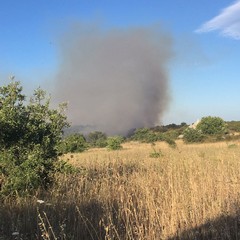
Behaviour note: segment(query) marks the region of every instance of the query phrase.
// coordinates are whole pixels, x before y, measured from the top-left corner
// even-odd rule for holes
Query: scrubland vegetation
[[[8,86],[0,87],[0,125],[1,129],[0,144],[0,240],[21,239],[65,240],[72,239],[120,240],[141,239],[164,239],[168,240],[181,239],[240,239],[240,168],[239,122],[225,123],[222,119],[215,117],[204,117],[197,128],[190,130],[186,124],[137,129],[129,137],[108,136],[100,132],[93,132],[87,136],[77,133],[63,138],[63,128],[68,125],[62,107],[58,110],[50,109],[50,101],[41,89],[36,90],[29,103],[22,93],[22,89],[18,82],[11,82]],[[186,135],[182,140],[176,140],[180,134]]]

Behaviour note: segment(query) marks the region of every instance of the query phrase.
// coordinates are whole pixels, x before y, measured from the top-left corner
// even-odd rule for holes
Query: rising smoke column
[[[105,132],[109,134],[126,134],[130,128],[148,127],[158,123],[163,113],[167,108],[169,99],[168,92],[169,83],[167,69],[167,65],[172,56],[171,47],[171,39],[169,35],[160,31],[158,27],[144,28],[134,28],[125,30],[113,29],[107,31],[95,26],[91,26],[75,25],[63,38],[60,45],[60,69],[57,76],[56,91],[55,95],[59,101],[65,101],[69,102],[68,116],[73,125],[93,125],[97,129]]]

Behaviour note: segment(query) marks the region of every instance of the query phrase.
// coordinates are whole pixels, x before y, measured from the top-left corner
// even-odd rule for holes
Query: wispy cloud
[[[221,13],[212,19],[208,21],[198,28],[198,29],[194,31],[198,33],[203,33],[217,30],[221,32],[219,33],[224,36],[233,38],[234,39],[240,40],[240,1],[238,0],[228,7],[227,7],[221,11]]]

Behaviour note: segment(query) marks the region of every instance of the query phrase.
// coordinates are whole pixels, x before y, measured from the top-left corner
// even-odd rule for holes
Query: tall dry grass
[[[240,213],[239,209],[240,183],[240,147],[238,143],[225,143],[185,145],[179,141],[175,150],[162,143],[157,143],[154,147],[156,152],[161,152],[159,159],[149,157],[154,150],[150,144],[127,143],[121,151],[108,151],[104,149],[92,149],[84,153],[64,156],[70,163],[81,169],[80,173],[69,175],[56,175],[56,185],[48,192],[38,192],[35,196],[15,199],[5,199],[0,207],[0,239],[120,239],[157,239],[240,239]],[[45,201],[41,204],[37,202],[38,198]],[[12,232],[19,232],[19,235],[12,236]]]

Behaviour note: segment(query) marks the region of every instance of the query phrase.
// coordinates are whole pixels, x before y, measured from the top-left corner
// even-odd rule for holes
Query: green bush
[[[87,141],[91,147],[94,147],[103,148],[107,146],[107,138],[106,134],[99,131],[97,131],[89,133],[87,137]]]
[[[55,171],[59,173],[67,174],[71,174],[78,173],[80,170],[67,162],[63,160],[60,160],[56,162],[55,165]]]
[[[79,153],[85,151],[88,147],[85,137],[81,134],[77,133],[73,134],[72,134],[63,139],[62,143],[60,148],[63,153]]]
[[[121,143],[122,144],[124,140],[123,137],[119,136],[115,136],[113,137],[108,137],[107,142],[107,148],[110,150],[118,150],[122,149]]]
[[[65,106],[63,105],[56,109],[50,109],[50,99],[46,97],[46,93],[40,89],[35,90],[33,95],[28,102],[26,96],[22,94],[22,87],[19,82],[13,81],[7,85],[0,87],[0,174],[0,195],[5,194],[13,194],[19,192],[30,191],[42,187],[47,188],[51,183],[54,170],[54,164],[57,160],[58,154],[58,146],[62,137],[64,127],[68,126],[64,112]]]
[[[203,134],[210,135],[216,135],[223,134],[225,133],[227,129],[224,120],[218,117],[213,117],[209,116],[207,117],[203,117],[197,126],[196,129],[201,131]]]
[[[184,131],[184,135],[183,140],[187,143],[196,143],[201,142],[203,141],[205,137],[202,133],[202,132],[196,129],[188,128]]]
[[[135,131],[133,137],[132,135],[131,140],[147,143],[153,143],[159,141],[164,141],[168,143],[170,147],[176,148],[176,142],[175,144],[174,138],[176,135],[175,133],[171,135],[172,131],[169,135],[169,132],[163,132],[165,133],[159,132],[154,132],[154,131],[147,128],[140,128]]]
[[[150,143],[155,142],[159,140],[158,134],[154,133],[154,132],[147,128],[141,128],[136,130],[135,130],[134,134],[131,138],[132,140],[141,142]]]

